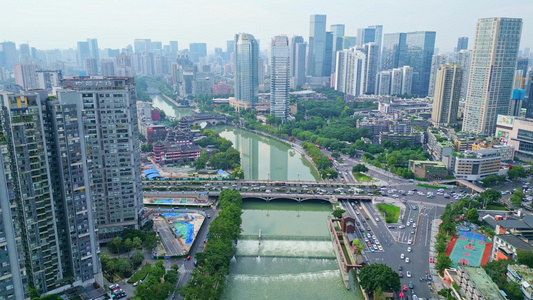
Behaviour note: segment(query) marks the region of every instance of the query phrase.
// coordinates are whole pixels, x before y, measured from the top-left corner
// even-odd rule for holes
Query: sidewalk
[[[435,294],[440,290],[448,287],[446,282],[439,277],[438,272],[435,268],[435,263],[430,263],[428,260],[430,273],[433,279],[434,291],[434,296],[438,299],[444,299],[442,296]],[[441,221],[440,219],[434,219],[432,222],[431,231],[431,235],[429,253],[430,258],[436,259],[437,254],[435,249],[436,241],[436,237],[438,233],[439,228],[438,228]]]

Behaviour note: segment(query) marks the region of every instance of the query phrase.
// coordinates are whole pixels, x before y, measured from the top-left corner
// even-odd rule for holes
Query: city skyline
[[[94,1],[90,3],[70,3],[66,6],[60,4],[66,1],[61,0],[51,3],[33,3],[27,6],[24,1],[6,3],[4,9],[11,12],[4,19],[6,24],[16,25],[2,35],[4,41],[14,41],[17,45],[27,43],[39,49],[62,49],[75,48],[78,41],[83,41],[89,38],[97,38],[100,49],[109,48],[122,48],[133,44],[133,39],[148,38],[165,43],[177,39],[180,49],[187,48],[190,43],[207,43],[208,52],[212,52],[215,47],[225,48],[226,42],[236,33],[245,31],[250,32],[259,40],[265,41],[261,49],[266,49],[270,38],[278,34],[308,36],[309,16],[317,13],[327,15],[327,28],[334,24],[345,24],[345,36],[357,36],[357,28],[363,28],[376,24],[383,25],[383,34],[388,33],[419,31],[437,31],[436,47],[443,51],[452,51],[457,44],[457,38],[464,36],[473,41],[475,25],[478,18],[502,16],[524,19],[522,49],[533,44],[533,22],[527,12],[533,10],[533,3],[525,3],[521,1],[485,1],[483,6],[468,2],[453,1],[444,7],[434,10],[434,3],[412,0],[398,2],[386,0],[354,4],[348,1],[340,1],[318,9],[318,4],[296,1],[289,3],[270,1],[263,4],[242,2],[222,3],[215,2],[195,3],[188,2],[168,3],[158,2],[146,8],[144,2],[134,1],[125,6],[121,0],[109,1]],[[62,22],[41,22],[39,18],[27,18],[21,23],[18,16],[27,14],[52,15],[61,7],[68,7],[70,13],[61,15]],[[103,14],[98,23],[92,21],[91,12]],[[57,25],[63,23],[91,24],[90,25],[72,27]],[[141,11],[149,15],[158,17],[144,18],[138,17]],[[453,23],[449,23],[448,15],[457,15]],[[278,21],[272,22],[273,15]],[[240,14],[244,9],[248,14]],[[280,14],[279,7],[284,7]],[[373,10],[380,15],[372,14]]]

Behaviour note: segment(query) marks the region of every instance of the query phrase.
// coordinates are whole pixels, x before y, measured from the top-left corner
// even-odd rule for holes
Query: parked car
[[[411,276],[412,276],[410,271],[407,271],[406,274],[409,279]]]
[[[402,252],[400,257],[402,260],[406,257],[405,256]]]

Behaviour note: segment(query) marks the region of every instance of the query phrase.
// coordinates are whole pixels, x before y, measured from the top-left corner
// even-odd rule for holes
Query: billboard
[[[498,114],[497,121],[497,126],[511,127],[512,129],[514,122],[514,118],[513,116],[499,115]]]

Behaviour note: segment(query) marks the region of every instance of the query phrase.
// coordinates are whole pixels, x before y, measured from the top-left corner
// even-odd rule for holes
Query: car
[[[406,274],[406,275],[409,279],[412,275],[410,271],[407,271]]]
[[[413,295],[412,299],[414,300],[418,300],[418,297],[415,295]]]
[[[116,295],[115,295],[114,299],[120,299],[125,297],[128,295],[124,292]]]
[[[428,275],[427,278],[428,281],[432,281],[433,280],[431,275]]]
[[[122,289],[121,288],[121,287],[117,285],[116,287],[112,288],[113,293],[114,292]]]
[[[374,248],[370,247],[370,251],[373,252],[375,252]]]
[[[403,269],[402,265],[399,265],[398,268],[399,271],[402,271]]]
[[[411,262],[410,261],[410,260],[407,256],[405,259],[406,264],[407,263]]]
[[[403,285],[402,290],[405,292],[408,290],[406,285]]]
[[[409,288],[412,289],[414,288],[414,286],[412,282],[409,283]]]
[[[412,252],[412,248],[410,247],[408,247],[407,250],[408,252]]]
[[[416,223],[413,223],[412,226],[414,228],[416,228]]]
[[[411,234],[415,234],[415,230],[413,229],[411,229]]]
[[[406,257],[405,256],[402,252],[400,257],[402,260]]]
[[[403,229],[407,226],[404,225],[401,225],[397,228],[402,229]]]
[[[403,272],[400,271],[399,273],[399,277],[402,278],[403,278]]]
[[[114,292],[113,293],[116,295],[123,293],[125,292],[121,289],[116,289],[112,291]]]
[[[410,219],[409,222],[412,223],[413,223],[413,219]]]
[[[359,215],[360,215],[359,211],[355,211],[356,214]]]
[[[369,242],[369,239],[367,238],[364,239],[365,242]]]
[[[424,277],[420,277],[419,279],[421,282],[425,280],[425,278]]]
[[[376,250],[378,250],[378,246],[377,245],[373,245],[373,248]]]
[[[395,226],[388,226],[389,229],[395,229]]]
[[[379,239],[378,241],[376,238],[375,243],[378,245],[380,245]]]
[[[413,244],[412,243],[412,239],[409,239],[408,242],[409,245]]]
[[[356,221],[357,226],[360,226],[360,222],[358,221]]]
[[[370,242],[368,242],[366,243],[368,247],[371,247],[372,246]]]
[[[383,248],[380,244],[378,247],[380,251],[383,251]]]
[[[379,218],[375,217],[377,218],[375,218],[376,222],[379,222]]]
[[[140,280],[136,282],[132,285],[135,287],[139,284],[143,283],[142,282],[142,280]]]
[[[186,259],[186,260],[190,260],[191,259],[191,255],[188,255]]]
[[[410,221],[409,223],[408,221],[406,224],[406,227],[410,227],[411,225]]]
[[[112,290],[118,288],[119,288],[121,287],[117,284],[113,284],[108,287]]]

